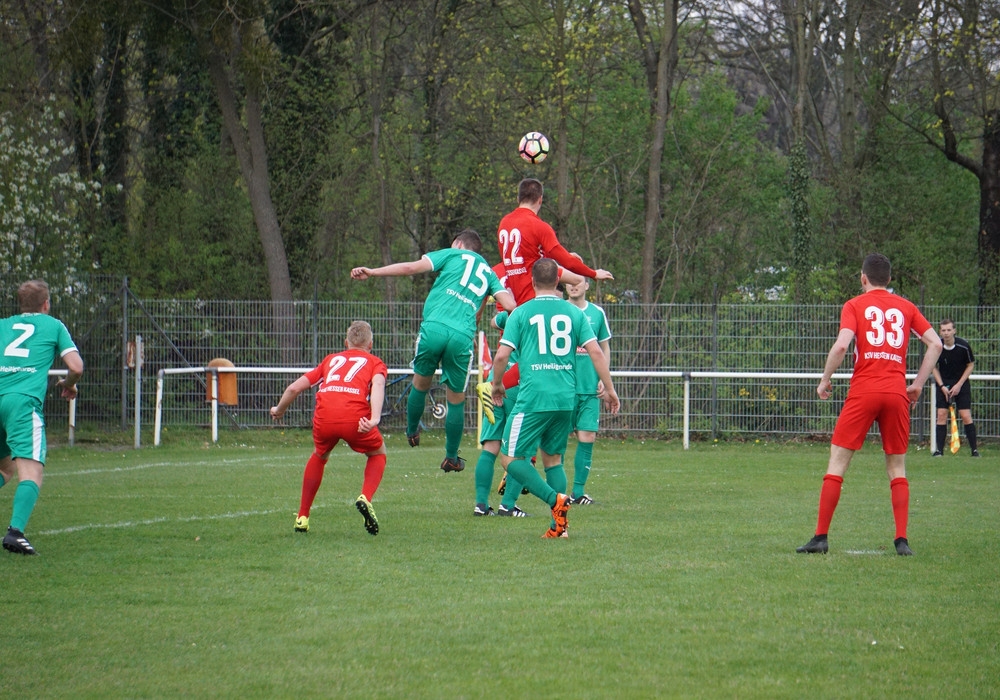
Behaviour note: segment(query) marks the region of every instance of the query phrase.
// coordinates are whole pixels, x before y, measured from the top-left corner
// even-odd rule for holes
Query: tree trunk
[[[640,298],[645,305],[654,302],[654,278],[656,267],[656,244],[662,216],[660,204],[662,193],[662,163],[666,129],[671,107],[671,91],[678,55],[676,36],[677,30],[677,0],[663,0],[663,25],[660,29],[660,39],[658,47],[653,41],[641,3],[637,0],[629,0],[628,6],[642,48],[651,102],[650,142],[646,189],[641,271],[640,278]]]
[[[219,48],[210,39],[201,43],[208,62],[210,75],[223,118],[223,122],[238,161],[242,178],[247,188],[252,211],[263,249],[268,275],[272,303],[272,326],[282,353],[283,362],[290,365],[299,362],[299,346],[295,323],[289,267],[279,222],[271,195],[266,143],[257,84],[253,77],[242,81],[246,85],[243,112],[245,127],[241,119],[239,101],[234,88],[237,82],[230,72]],[[236,53],[241,53],[243,48],[242,29],[234,23],[233,32]]]
[[[980,222],[978,240],[979,281],[979,305],[1000,306],[1000,109],[992,109],[985,114],[984,125],[982,165],[980,176]]]

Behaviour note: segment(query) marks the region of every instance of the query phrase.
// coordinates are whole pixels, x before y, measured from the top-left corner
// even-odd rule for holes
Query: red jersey
[[[906,365],[907,347],[911,332],[921,337],[932,326],[912,302],[882,289],[875,289],[847,301],[842,308],[840,328],[850,330],[855,334],[854,349],[854,369],[848,394],[890,393],[906,395]]]
[[[382,360],[371,354],[359,349],[348,349],[342,352],[328,355],[320,365],[305,374],[312,386],[320,385],[317,391],[313,424],[328,423],[343,423],[356,425],[361,418],[372,416],[369,401],[372,379],[378,375],[387,376],[387,369]]]
[[[519,207],[501,219],[498,229],[498,243],[501,259],[507,275],[505,286],[510,289],[518,305],[535,297],[531,274],[534,263],[542,257],[552,258],[561,266],[571,271],[589,278],[596,278],[596,272],[569,253],[558,241],[554,229],[529,208]]]

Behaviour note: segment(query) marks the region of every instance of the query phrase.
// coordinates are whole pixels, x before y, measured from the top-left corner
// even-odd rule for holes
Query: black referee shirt
[[[938,360],[937,365],[943,384],[947,386],[952,386],[960,380],[967,366],[974,362],[974,355],[967,341],[956,336],[954,340],[954,346],[950,349],[944,348]]]

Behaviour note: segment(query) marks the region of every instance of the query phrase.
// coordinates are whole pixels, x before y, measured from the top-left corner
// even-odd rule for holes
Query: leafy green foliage
[[[75,168],[83,180],[103,182],[102,208],[80,209],[80,244],[62,252],[74,258],[64,267],[127,275],[144,295],[191,297],[268,297],[268,277],[246,190],[198,39],[224,46],[233,38],[220,27],[239,28],[246,41],[233,67],[233,89],[260,88],[270,192],[296,297],[421,299],[432,278],[359,285],[348,280],[350,267],[415,259],[468,225],[483,234],[488,259],[497,262],[492,237],[498,219],[515,205],[515,187],[523,176],[539,176],[547,185],[542,217],[553,223],[566,247],[617,276],[594,291],[622,299],[639,286],[650,116],[644,69],[628,14],[602,0],[318,3],[283,0],[197,3],[181,18],[172,3],[107,0],[86,7],[75,1],[45,6],[41,26],[7,2],[12,20],[0,29],[7,51],[0,61],[13,86],[0,97],[7,109],[23,101],[35,108],[33,80],[51,82],[61,104],[74,104],[66,130],[78,144]],[[787,298],[834,302],[856,291],[856,267],[864,253],[879,248],[894,260],[899,290],[947,303],[975,302],[976,183],[874,109],[879,86],[863,94],[864,163],[838,163],[829,138],[809,130],[809,146],[784,155],[772,144],[788,144],[779,101],[758,98],[771,93],[728,64],[715,49],[733,41],[723,17],[706,16],[680,26],[680,57],[662,166],[661,218],[654,262],[656,301]],[[513,146],[525,130],[545,131],[555,147],[546,162],[530,167],[517,158]],[[934,125],[913,91],[900,94],[913,124]],[[957,125],[970,122],[964,99],[951,111]],[[781,83],[783,60],[759,55]],[[827,94],[817,101],[821,120],[834,113]],[[917,65],[905,75],[907,87],[920,85]],[[217,31],[196,35],[190,28],[196,21]],[[878,22],[858,30],[883,35]]]
[[[0,275],[21,279],[45,277],[54,288],[68,286],[79,276],[87,213],[100,205],[101,183],[82,179],[72,164],[75,148],[62,137],[57,123],[64,116],[56,111],[50,98],[38,113],[0,113]]]

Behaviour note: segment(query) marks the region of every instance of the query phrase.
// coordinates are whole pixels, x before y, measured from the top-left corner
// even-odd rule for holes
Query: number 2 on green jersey
[[[4,356],[18,357],[25,358],[29,356],[29,349],[20,347],[24,342],[34,334],[35,326],[30,324],[14,323],[11,327],[15,330],[23,331],[21,335],[13,341],[7,345],[4,351]]]

